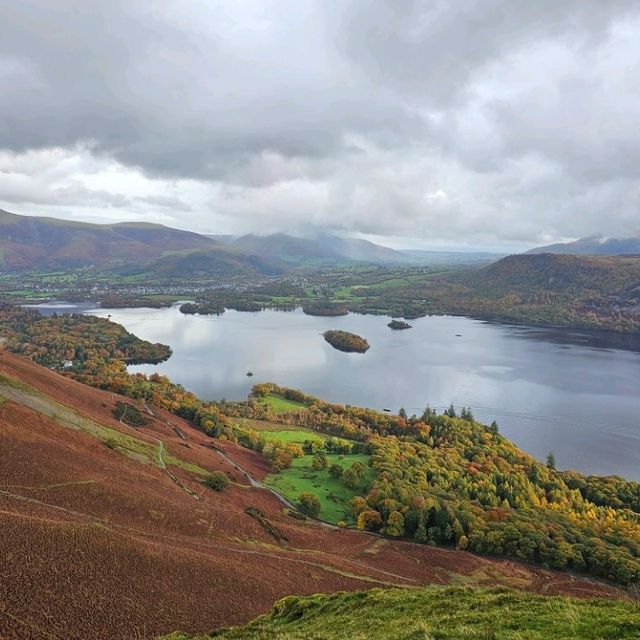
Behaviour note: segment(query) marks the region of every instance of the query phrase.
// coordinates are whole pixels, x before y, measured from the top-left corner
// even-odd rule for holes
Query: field
[[[276,394],[268,394],[262,398],[258,399],[258,403],[268,405],[274,413],[284,413],[297,410],[305,407],[304,404],[290,400]]]
[[[640,611],[636,605],[630,603],[537,596],[502,589],[486,590],[429,587],[425,589],[399,590],[372,590],[367,592],[318,595],[305,598],[287,598],[277,603],[272,613],[261,617],[244,627],[214,632],[211,637],[223,640],[269,639],[274,640],[341,640],[346,637],[373,640],[418,640],[634,640],[640,637]],[[175,634],[164,640],[188,640],[188,636]]]
[[[320,518],[329,522],[336,523],[342,521],[353,523],[350,511],[349,502],[355,495],[363,493],[362,486],[366,486],[371,481],[372,472],[368,466],[369,456],[361,454],[349,455],[327,454],[329,466],[338,463],[345,469],[358,462],[365,466],[366,472],[362,484],[353,490],[349,489],[339,480],[332,477],[327,469],[316,471],[311,466],[312,456],[308,455],[294,460],[291,467],[276,474],[270,474],[265,480],[265,484],[275,489],[295,504],[301,492],[312,492],[319,498],[321,505]]]
[[[317,440],[322,441],[326,440],[326,436],[313,431],[314,430],[297,427],[295,429],[287,428],[275,430],[260,430],[260,432],[267,440],[277,440],[286,443],[294,443],[302,445],[307,440]]]

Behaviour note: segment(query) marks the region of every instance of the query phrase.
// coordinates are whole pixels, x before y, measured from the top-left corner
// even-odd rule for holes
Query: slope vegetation
[[[222,243],[195,233],[169,228],[161,225],[141,223],[127,223],[100,225],[40,217],[21,216],[0,210],[0,264],[4,270],[57,269],[70,269],[88,266],[104,267],[131,262],[148,262],[158,258],[168,252],[187,251],[216,247]]]
[[[7,352],[0,351],[0,511],[0,552],[3,562],[0,586],[0,636],[5,640],[111,638],[152,638],[175,629],[201,634],[215,627],[243,624],[270,609],[274,601],[287,595],[435,584],[508,585],[531,591],[590,596],[619,597],[621,592],[611,586],[508,561],[477,557],[469,553],[379,538],[357,531],[335,529],[288,516],[282,501],[259,482],[271,472],[263,457],[229,441],[210,438],[183,419],[150,403],[91,388]],[[201,480],[214,471],[224,472],[232,483],[222,492],[212,491]],[[118,411],[122,404],[133,408],[126,412]],[[122,418],[143,415],[144,421]]]
[[[640,636],[640,612],[636,605],[629,603],[537,596],[502,589],[484,590],[461,588],[430,588],[410,590],[371,590],[366,592],[319,595],[304,598],[290,597],[279,601],[269,615],[263,616],[243,627],[218,631],[207,637],[222,640],[341,640],[346,637],[374,640],[414,640],[418,638],[445,640],[575,640],[634,639]],[[189,640],[189,636],[176,632],[163,640]]]

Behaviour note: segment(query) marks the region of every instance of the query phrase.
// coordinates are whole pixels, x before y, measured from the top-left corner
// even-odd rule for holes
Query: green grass
[[[428,587],[417,589],[375,589],[363,592],[285,598],[276,603],[271,613],[260,617],[245,626],[215,632],[210,637],[225,640],[342,640],[347,638],[362,640],[430,640],[637,640],[640,636],[640,609],[636,603],[606,600],[584,600],[536,595],[502,589],[481,589]],[[175,633],[164,640],[188,640],[191,636]]]
[[[295,428],[297,429],[267,430],[261,430],[260,433],[268,440],[277,440],[286,443],[296,443],[302,445],[307,440],[314,440],[325,441],[327,437],[309,429]]]
[[[348,489],[341,481],[334,478],[329,474],[328,469],[316,472],[311,465],[313,456],[309,455],[294,459],[290,468],[277,473],[270,474],[264,481],[266,485],[275,489],[291,501],[295,503],[301,492],[312,492],[319,498],[321,505],[320,518],[329,522],[337,523],[342,520],[353,524],[349,503],[353,496],[367,494],[366,488],[370,484],[374,473],[368,465],[369,456],[364,454],[347,455],[327,454],[329,466],[338,463],[345,469],[351,466],[355,461],[362,463],[366,469],[362,484],[354,490]]]
[[[267,394],[266,396],[262,397],[256,401],[260,404],[264,404],[268,405],[273,413],[284,413],[298,410],[305,407],[305,404],[293,401],[276,394]]]

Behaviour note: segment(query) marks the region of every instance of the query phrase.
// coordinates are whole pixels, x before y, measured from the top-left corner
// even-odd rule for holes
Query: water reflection
[[[171,344],[174,354],[166,363],[131,367],[131,371],[162,372],[204,398],[244,399],[254,383],[268,381],[295,387],[328,400],[397,411],[402,405],[410,413],[420,413],[427,404],[441,410],[452,402],[457,406],[471,406],[476,416],[486,422],[497,419],[502,432],[526,450],[542,459],[552,450],[562,468],[574,467],[588,473],[617,474],[640,480],[640,355],[636,338],[604,334],[494,324],[461,317],[429,317],[412,321],[413,329],[395,332],[386,327],[389,318],[353,315],[330,319],[305,316],[301,311],[248,313],[229,311],[218,317],[183,316],[176,307],[163,309],[84,309],[89,313],[108,316],[142,338]],[[367,338],[372,346],[366,354],[346,354],[335,350],[322,339],[322,332],[331,328],[350,330]]]

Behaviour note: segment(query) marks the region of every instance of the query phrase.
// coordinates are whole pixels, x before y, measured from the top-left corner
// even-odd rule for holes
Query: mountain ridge
[[[552,253],[557,254],[592,255],[640,255],[640,235],[635,237],[621,238],[610,238],[602,236],[591,236],[582,238],[575,241],[564,243],[556,243],[531,249],[526,254]]]

